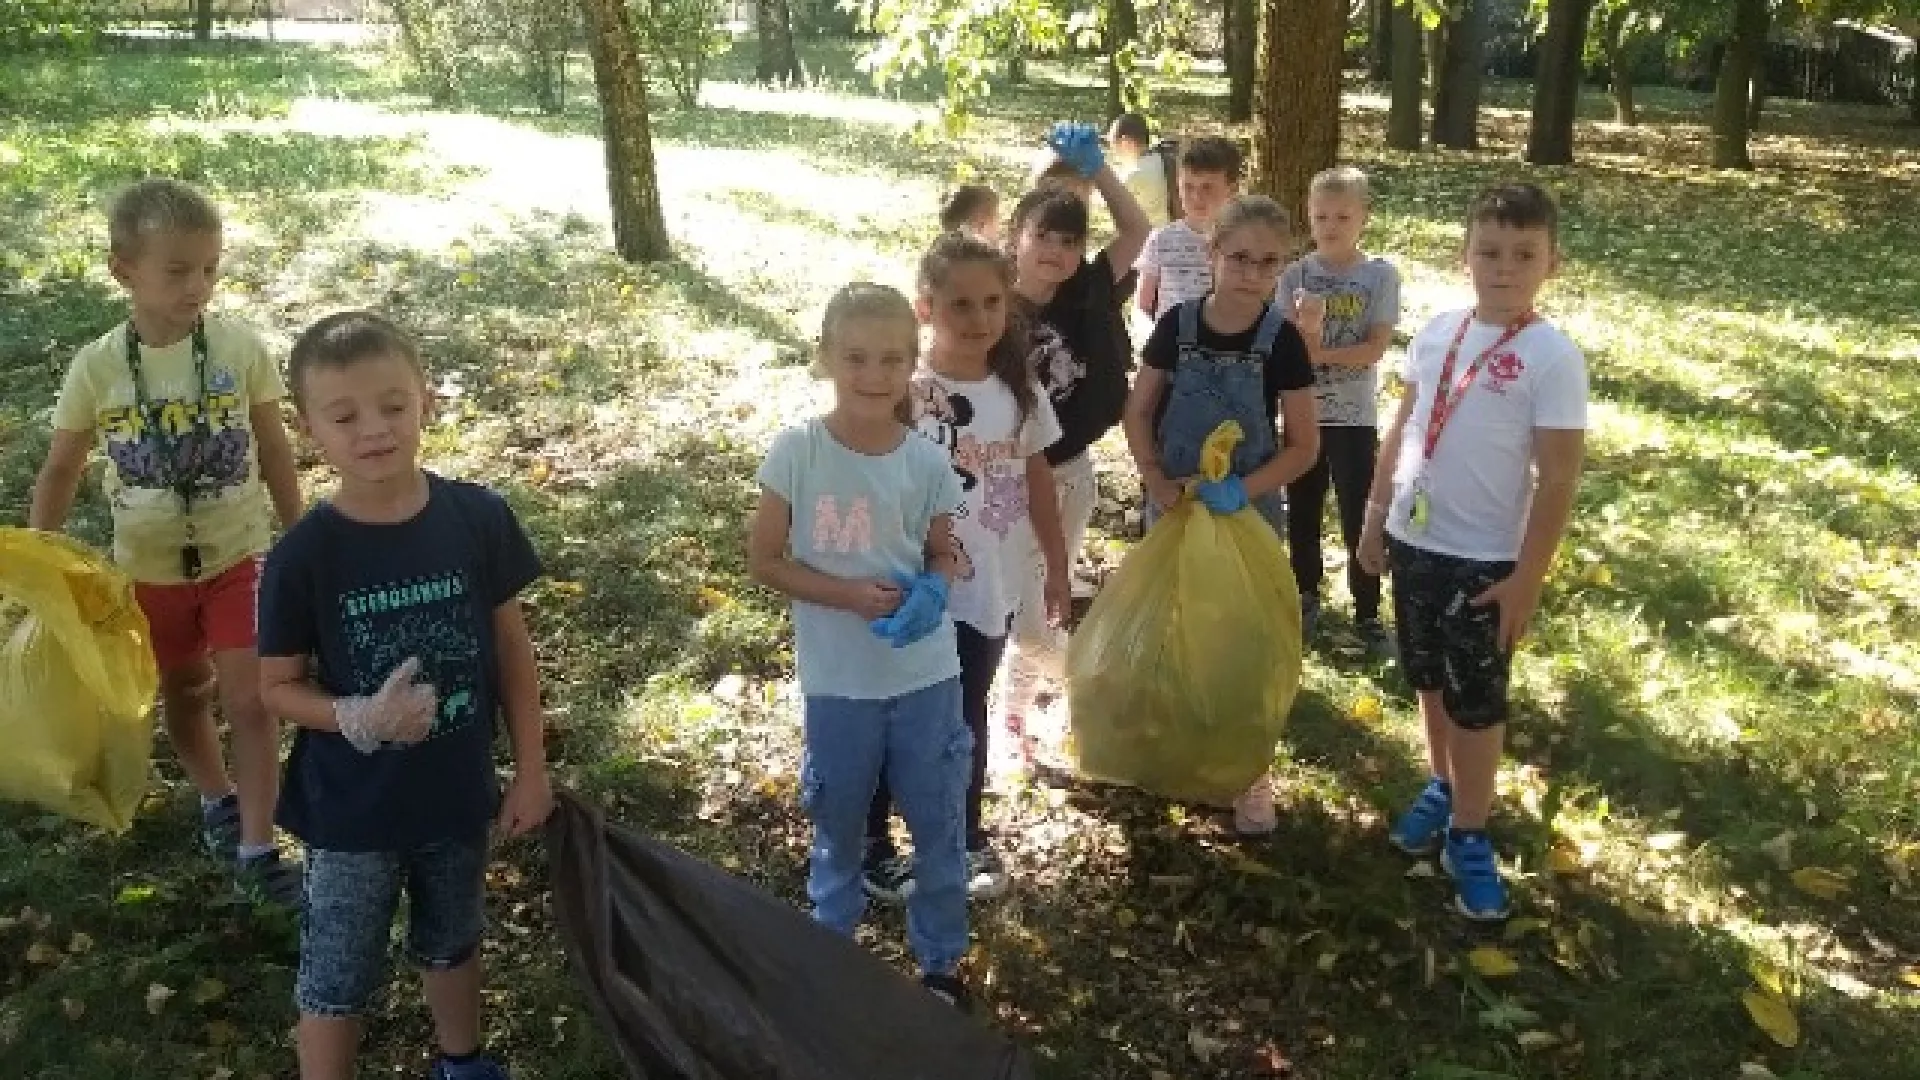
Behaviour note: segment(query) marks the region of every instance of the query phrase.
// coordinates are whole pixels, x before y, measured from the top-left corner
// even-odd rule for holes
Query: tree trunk
[[[757,40],[756,78],[761,82],[778,84],[797,85],[806,83],[806,73],[797,56],[789,0],[755,0]]]
[[[1478,149],[1477,124],[1483,77],[1483,57],[1487,23],[1487,0],[1465,0],[1462,11],[1447,29],[1445,54],[1441,64],[1440,85],[1436,88],[1431,134],[1433,145],[1465,150]]]
[[[1013,38],[1008,48],[1006,75],[1009,82],[1015,84],[1025,84],[1029,81],[1028,62],[1028,45],[1024,28],[1017,26],[1013,32]]]
[[[1253,189],[1274,198],[1286,209],[1297,231],[1306,220],[1305,202],[1312,175],[1335,164],[1339,152],[1341,75],[1346,17],[1345,0],[1267,0],[1259,30],[1258,68],[1253,139]]]
[[[1105,44],[1108,79],[1108,118],[1134,109],[1138,102],[1134,87],[1135,69],[1135,46],[1139,37],[1138,15],[1133,0],[1107,0]]]
[[[1920,123],[1920,42],[1910,53],[1910,64],[1909,117],[1914,123]],[[1920,28],[1909,29],[1909,35],[1920,39]]]
[[[1445,63],[1450,24],[1444,20],[1433,27],[1424,31],[1425,47],[1426,103],[1430,108],[1439,98],[1446,75]]]
[[[650,133],[646,78],[627,0],[583,0],[583,12],[602,114],[608,183],[616,251],[629,262],[651,262],[669,258],[670,249],[659,195]]]
[[[1413,0],[1400,0],[1393,4],[1394,26],[1392,33],[1391,98],[1387,135],[1388,145],[1395,149],[1412,152],[1422,150],[1423,138],[1424,77],[1425,69],[1422,46],[1423,34]]]
[[[1368,8],[1369,26],[1368,56],[1369,60],[1368,79],[1376,83],[1386,82],[1391,79],[1395,57],[1393,49],[1396,29],[1395,0],[1369,0]]]
[[[1583,73],[1583,56],[1593,0],[1549,0],[1545,31],[1540,45],[1526,160],[1535,165],[1564,165],[1573,163],[1575,123]]]
[[[1748,125],[1750,133],[1759,132],[1764,109],[1768,95],[1764,59],[1757,65],[1751,81]]]
[[[1228,121],[1241,122],[1251,120],[1257,64],[1259,9],[1256,0],[1225,0],[1226,23],[1225,62],[1229,78]]]
[[[1769,29],[1770,13],[1768,0],[1734,0],[1731,33],[1723,52],[1717,82],[1713,116],[1713,167],[1727,169],[1753,169],[1748,146],[1753,75],[1764,49]]]
[[[1637,118],[1631,62],[1628,52],[1626,28],[1632,12],[1623,6],[1614,9],[1608,16],[1602,35],[1602,48],[1607,64],[1610,89],[1614,104],[1616,122],[1624,126],[1637,126]]]

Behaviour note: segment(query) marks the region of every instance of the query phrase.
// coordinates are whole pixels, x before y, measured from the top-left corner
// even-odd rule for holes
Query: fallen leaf
[[[1647,846],[1652,850],[1658,852],[1665,852],[1670,851],[1685,843],[1687,836],[1684,832],[1673,831],[1655,834],[1647,838]]]
[[[1348,711],[1349,718],[1360,723],[1377,723],[1382,719],[1383,713],[1382,704],[1377,697],[1367,695],[1355,699]]]
[[[227,986],[218,979],[206,978],[197,982],[191,996],[193,1003],[197,1005],[206,1005],[220,1000],[227,995]]]
[[[1515,1037],[1517,1044],[1524,1049],[1531,1050],[1536,1050],[1548,1048],[1558,1045],[1561,1041],[1559,1037],[1551,1032],[1539,1030],[1526,1030],[1518,1033]]]
[[[528,478],[530,483],[536,486],[543,485],[552,476],[552,466],[546,458],[536,458],[529,469]]]
[[[1271,1076],[1290,1076],[1293,1071],[1293,1065],[1274,1041],[1268,1041],[1256,1051],[1256,1075]]]
[[[94,947],[94,942],[92,938],[83,932],[75,932],[71,938],[67,950],[71,955],[84,955],[91,952]]]
[[[1504,940],[1510,943],[1518,941],[1529,934],[1546,929],[1549,924],[1544,920],[1536,918],[1523,918],[1512,919],[1506,926],[1503,932]]]
[[[1763,1064],[1756,1062],[1743,1062],[1740,1067],[1737,1080],[1778,1080],[1777,1075]]]
[[[78,1022],[83,1018],[86,1012],[86,1006],[84,1002],[70,998],[62,998],[61,1003],[62,1011],[69,1021]]]
[[[1799,1044],[1799,1025],[1791,1007],[1783,998],[1759,989],[1753,989],[1743,992],[1742,1000],[1752,1021],[1777,1044],[1790,1049]]]
[[[147,1011],[152,1015],[158,1016],[164,1009],[169,1000],[177,994],[175,990],[163,984],[153,983],[149,987],[146,993],[145,1000]]]
[[[1474,972],[1484,978],[1498,978],[1510,976],[1519,971],[1519,966],[1509,954],[1500,948],[1489,946],[1481,946],[1472,950],[1468,957],[1469,963]]]
[[[1202,1064],[1208,1064],[1227,1047],[1225,1041],[1208,1036],[1201,1028],[1196,1026],[1189,1029],[1188,1037],[1189,1049]]]
[[[205,1031],[208,1043],[212,1046],[219,1047],[229,1045],[237,1041],[240,1036],[238,1029],[228,1021],[214,1021],[207,1024]]]
[[[1808,866],[1795,871],[1790,876],[1795,886],[1804,892],[1825,900],[1833,900],[1846,891],[1849,885],[1848,878],[1839,872],[1819,867]]]
[[[1792,848],[1795,837],[1794,831],[1790,829],[1782,832],[1776,837],[1760,846],[1759,850],[1766,855],[1782,870],[1788,869],[1792,863]]]
[[[1549,853],[1547,863],[1554,874],[1565,876],[1575,875],[1584,872],[1585,864],[1578,850],[1568,846],[1556,845]]]
[[[1901,981],[1913,988],[1920,989],[1920,966],[1909,966],[1901,971],[1900,976]]]
[[[1785,984],[1783,975],[1776,967],[1762,959],[1756,958],[1748,965],[1749,972],[1760,988],[1775,996],[1785,998]]]
[[[41,941],[36,941],[27,950],[25,958],[28,963],[35,966],[50,966],[59,962],[61,958],[61,952],[48,943]]]
[[[1433,878],[1437,873],[1432,863],[1425,861],[1412,863],[1404,874],[1405,878],[1413,880],[1421,880]]]

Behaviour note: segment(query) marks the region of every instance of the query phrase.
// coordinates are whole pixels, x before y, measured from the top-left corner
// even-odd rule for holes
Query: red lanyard
[[[1507,326],[1499,338],[1480,353],[1449,392],[1449,388],[1460,349],[1469,328],[1476,319],[1472,311],[1464,317],[1451,342],[1440,373],[1425,436],[1424,457],[1431,461],[1441,433],[1490,356],[1513,340],[1535,320],[1535,312],[1529,311]]]

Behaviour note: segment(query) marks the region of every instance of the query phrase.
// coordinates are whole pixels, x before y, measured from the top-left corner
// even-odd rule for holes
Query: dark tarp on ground
[[[955,1010],[876,957],[811,920],[796,908],[665,844],[606,821],[598,809],[563,792],[547,829],[556,916],[564,946],[601,1026],[638,1080],[1031,1080],[1028,1058],[1012,1041]]]

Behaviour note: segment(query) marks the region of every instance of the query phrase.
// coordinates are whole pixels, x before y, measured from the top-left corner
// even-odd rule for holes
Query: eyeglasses
[[[1242,251],[1229,252],[1225,257],[1227,262],[1237,271],[1243,273],[1269,274],[1277,272],[1281,268],[1283,260],[1278,256],[1270,256],[1257,259]]]

